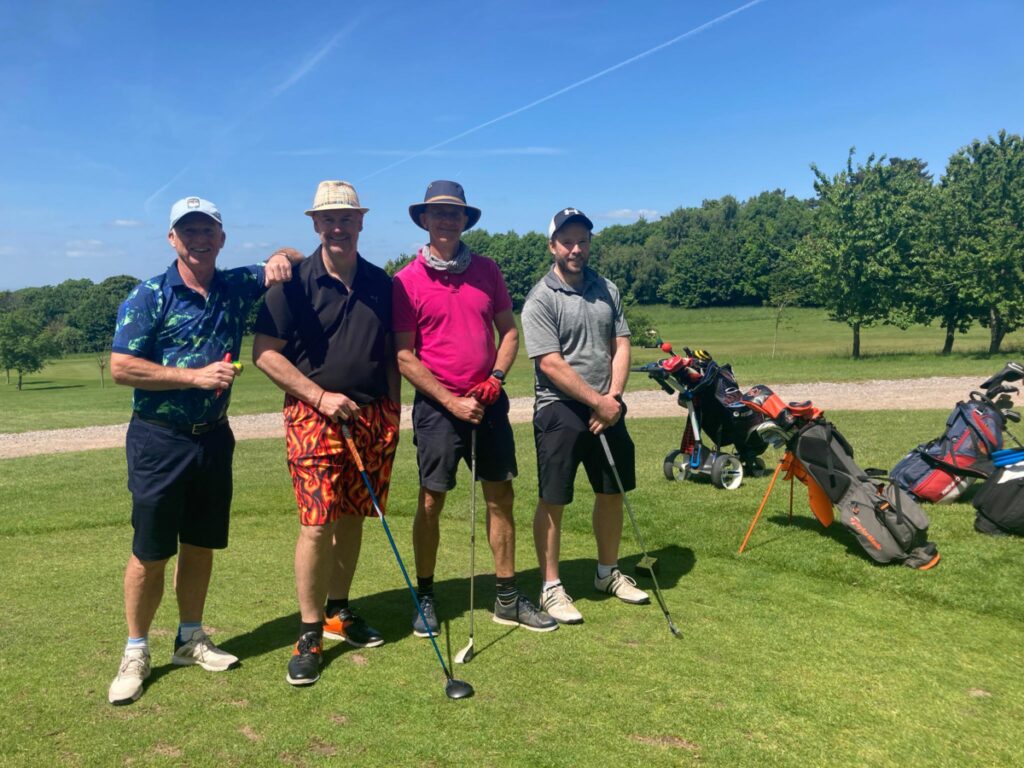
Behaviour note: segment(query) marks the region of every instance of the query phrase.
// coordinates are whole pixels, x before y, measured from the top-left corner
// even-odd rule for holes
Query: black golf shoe
[[[418,637],[427,638],[431,636],[437,636],[439,633],[439,623],[436,614],[433,595],[419,595],[420,607],[423,617],[420,616],[420,609],[415,612],[412,625],[414,635]],[[424,617],[427,621],[424,625]]]
[[[322,641],[321,635],[313,630],[300,636],[287,667],[286,681],[295,686],[311,685],[319,680],[322,657],[321,647]]]
[[[555,631],[558,627],[558,622],[547,613],[539,609],[520,593],[513,601],[507,604],[502,603],[500,598],[495,602],[493,619],[496,623],[515,626],[521,626],[532,631],[543,632]]]
[[[334,616],[326,616],[324,620],[323,631],[324,636],[334,639],[343,640],[354,647],[361,648],[377,647],[383,644],[384,640],[380,633],[372,627],[361,617],[349,608],[342,608]]]

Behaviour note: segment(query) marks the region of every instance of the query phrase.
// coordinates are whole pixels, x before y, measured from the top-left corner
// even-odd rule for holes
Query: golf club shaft
[[[470,547],[470,625],[469,636],[471,645],[474,639],[474,620],[475,598],[474,590],[475,584],[475,528],[477,512],[477,503],[476,499],[477,487],[477,431],[474,427],[471,433],[471,508]]]
[[[429,630],[429,626],[424,615],[420,602],[399,552],[389,526],[380,507],[375,493],[353,438],[349,426],[342,422],[341,431],[358,470],[369,493],[375,512],[383,527],[397,562],[408,587],[409,591],[423,624],[427,628],[430,641],[447,679],[451,680],[452,676],[445,663],[433,634]]]
[[[640,531],[620,477],[611,451],[605,435],[601,432],[598,436],[618,487],[623,498],[623,504],[628,514],[641,551],[645,558],[649,558],[641,536]],[[679,631],[672,620],[661,592],[657,577],[652,567],[650,574],[653,584],[656,597],[668,624],[669,628],[673,635],[680,636]]]

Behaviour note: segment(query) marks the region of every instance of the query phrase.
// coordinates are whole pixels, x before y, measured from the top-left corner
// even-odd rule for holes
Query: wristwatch
[[[492,370],[491,376],[495,378],[503,385],[505,378],[505,372],[499,369]]]

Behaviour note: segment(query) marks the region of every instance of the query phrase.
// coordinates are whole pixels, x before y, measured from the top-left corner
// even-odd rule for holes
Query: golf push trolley
[[[742,402],[742,395],[730,365],[719,365],[705,350],[684,348],[683,356],[673,353],[672,345],[666,342],[660,348],[671,357],[632,368],[635,372],[647,373],[667,393],[676,397],[678,405],[688,411],[679,449],[668,453],[664,460],[664,473],[667,480],[709,479],[716,488],[734,490],[740,486],[746,473],[756,477],[763,473],[766,464],[758,457],[768,448],[755,429],[763,420],[763,416]],[[702,430],[714,446],[709,450],[701,441]],[[721,450],[731,445],[735,447],[736,454]]]

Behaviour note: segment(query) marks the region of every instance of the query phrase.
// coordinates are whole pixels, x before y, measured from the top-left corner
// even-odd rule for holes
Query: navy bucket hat
[[[424,195],[424,202],[409,205],[409,213],[414,223],[421,228],[425,229],[420,221],[420,217],[429,205],[455,205],[463,208],[468,219],[463,231],[471,229],[479,220],[481,216],[481,210],[477,208],[467,205],[463,187],[456,182],[447,180],[435,180],[429,184]]]

